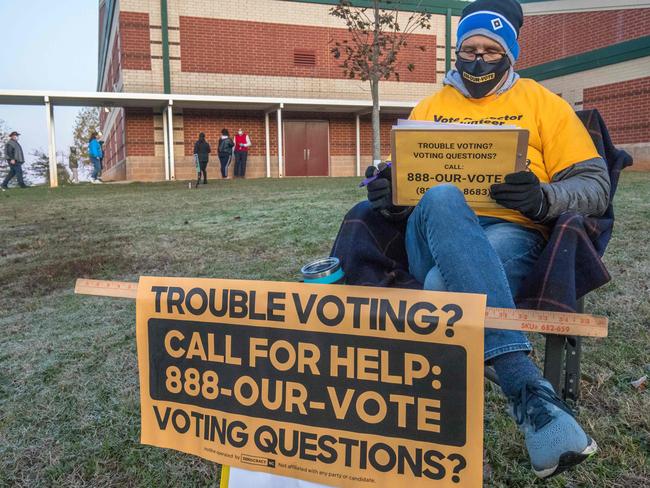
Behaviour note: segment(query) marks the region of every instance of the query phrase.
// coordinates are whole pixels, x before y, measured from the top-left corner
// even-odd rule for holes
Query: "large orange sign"
[[[482,482],[483,405],[483,325],[485,314],[485,295],[477,295],[334,285],[228,280],[142,277],[137,290],[137,338],[142,410],[142,443],[192,453],[214,462],[342,487],[480,487]]]

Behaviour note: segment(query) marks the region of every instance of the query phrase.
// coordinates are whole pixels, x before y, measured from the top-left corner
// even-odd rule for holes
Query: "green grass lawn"
[[[135,303],[128,300],[75,296],[72,290],[77,277],[136,281],[139,275],[187,276],[279,280],[295,280],[304,262],[327,254],[345,211],[365,194],[355,186],[357,179],[275,179],[243,181],[216,181],[198,190],[189,190],[186,183],[105,185],[15,190],[0,195],[0,486],[217,486],[218,466],[190,456],[139,444],[139,399],[135,339]],[[610,317],[610,338],[585,341],[583,394],[578,417],[600,445],[599,455],[571,472],[544,483],[536,481],[528,467],[523,440],[504,411],[505,403],[493,385],[486,385],[486,487],[650,487],[650,393],[633,390],[630,381],[650,372],[650,253],[650,174],[624,173],[616,198],[617,224],[605,260],[614,280],[586,298],[589,311]],[[542,358],[540,340],[535,357]]]

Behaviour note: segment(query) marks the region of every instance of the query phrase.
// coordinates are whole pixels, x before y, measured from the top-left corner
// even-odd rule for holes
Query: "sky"
[[[0,29],[2,41],[0,45],[0,89],[36,90],[96,91],[97,71],[98,19],[98,0],[0,0]],[[20,141],[26,155],[35,149],[47,150],[47,136],[45,111],[43,106],[14,106],[0,105],[0,117],[10,131],[15,130],[21,133]],[[72,144],[72,126],[79,108],[71,107],[55,108],[56,150],[66,150]]]

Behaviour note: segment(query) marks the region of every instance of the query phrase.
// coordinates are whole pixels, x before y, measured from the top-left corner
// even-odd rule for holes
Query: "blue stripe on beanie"
[[[513,65],[518,58],[520,51],[519,45],[517,39],[517,30],[506,17],[498,13],[490,11],[476,11],[462,18],[458,25],[457,32],[457,44],[458,49],[466,39],[474,35],[483,35],[499,43],[504,48]]]

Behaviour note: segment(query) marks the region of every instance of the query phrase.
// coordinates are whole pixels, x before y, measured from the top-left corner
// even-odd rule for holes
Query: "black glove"
[[[527,217],[536,221],[540,221],[544,219],[548,211],[548,204],[546,195],[542,190],[538,177],[533,173],[529,171],[519,171],[521,172],[512,173],[505,176],[505,183],[491,185],[490,194],[495,201],[506,208],[517,210]]]
[[[367,185],[368,199],[373,210],[380,212],[384,217],[392,221],[400,221],[407,217],[410,213],[411,207],[394,206],[392,202],[392,179],[391,167],[381,162],[378,167],[372,166],[367,167],[365,173],[366,179],[378,174],[378,177]]]
[[[377,211],[387,210],[393,207],[392,198],[391,168],[382,163],[378,167],[372,166],[367,167],[365,173],[366,179],[377,175],[376,179],[367,184],[368,199],[372,208]]]

